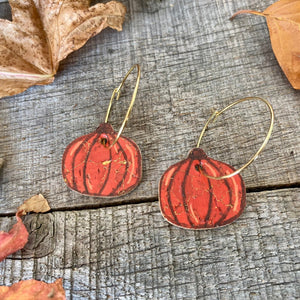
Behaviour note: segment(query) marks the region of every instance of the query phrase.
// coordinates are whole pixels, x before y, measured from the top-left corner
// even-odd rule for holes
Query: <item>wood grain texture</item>
[[[121,0],[129,9],[122,33],[107,29],[92,39],[82,48],[63,61],[53,85],[33,87],[20,95],[0,99],[0,158],[5,159],[0,172],[0,215],[13,214],[22,202],[37,193],[43,193],[54,211],[46,214],[30,214],[23,218],[30,235],[26,248],[0,263],[0,285],[9,285],[20,280],[33,278],[52,282],[59,277],[63,277],[68,299],[300,299],[299,272],[300,243],[299,230],[299,203],[300,163],[299,158],[300,92],[292,89],[280,68],[272,52],[265,19],[255,16],[241,16],[230,23],[229,18],[238,9],[253,9],[262,11],[275,1],[225,0]],[[197,232],[183,230],[170,225],[161,217],[158,202],[149,202],[157,198],[159,178],[169,166],[185,158],[190,149],[195,147],[199,134],[212,108],[220,109],[237,99],[252,95],[269,99],[275,110],[275,126],[270,142],[260,157],[242,174],[247,188],[265,190],[273,187],[277,190],[247,193],[247,206],[241,217],[232,224],[220,229]],[[94,131],[104,119],[111,93],[134,63],[141,63],[142,77],[136,104],[123,135],[135,141],[141,149],[143,157],[143,179],[139,187],[128,195],[115,200],[86,197],[69,190],[62,180],[61,161],[65,147],[76,138]],[[201,146],[210,157],[238,167],[245,163],[260,146],[266,133],[269,122],[268,112],[263,104],[249,102],[235,107],[220,117],[208,131]],[[135,81],[131,76],[119,102],[114,105],[110,120],[116,130],[123,120]],[[1,216],[0,230],[8,230],[15,223],[15,218]],[[11,18],[8,2],[0,0],[0,18]]]
[[[89,207],[157,197],[157,189],[159,178],[168,167],[186,156],[189,150],[195,146],[199,133],[212,108],[221,108],[239,98],[246,96],[260,96],[270,100],[275,110],[275,128],[270,143],[257,161],[242,174],[247,188],[263,188],[269,186],[293,185],[299,183],[299,137],[296,133],[300,124],[299,92],[292,89],[277,63],[271,48],[264,18],[255,16],[242,16],[231,22],[227,19],[238,9],[247,8],[262,10],[273,2],[272,0],[254,2],[249,0],[230,1],[219,0],[155,1],[129,0],[122,2],[129,8],[123,31],[119,33],[109,29],[89,41],[83,48],[69,56],[61,65],[54,84],[46,86],[36,86],[17,96],[1,99],[0,154],[6,161],[0,173],[0,213],[13,213],[21,202],[32,195],[41,192],[46,196],[52,208]],[[113,200],[85,197],[69,190],[63,181],[61,173],[61,160],[65,147],[73,140],[96,129],[103,121],[111,93],[133,63],[140,63],[142,68],[142,78],[137,100],[124,135],[132,139],[140,146],[143,157],[143,179],[139,187],[129,195]],[[268,113],[263,105],[246,103],[233,109],[218,121],[213,129],[208,132],[203,142],[203,148],[209,156],[237,167],[243,165],[259,147],[263,140],[268,126]],[[114,106],[111,122],[116,130],[120,124],[125,114],[135,79],[131,79],[120,102]],[[9,17],[8,3],[0,3],[1,16]]]
[[[299,272],[299,249],[300,245],[299,226],[300,209],[299,202],[299,189],[287,189],[247,194],[247,207],[241,217],[234,223],[222,228],[197,232],[180,229],[170,225],[161,216],[157,202],[89,210],[56,212],[43,216],[51,216],[48,222],[44,219],[35,220],[43,226],[52,228],[54,222],[56,246],[52,254],[41,258],[19,260],[20,256],[15,255],[0,263],[0,284],[9,285],[22,279],[34,278],[50,282],[59,277],[63,277],[68,299],[289,299],[296,299],[300,297]],[[47,237],[42,232],[34,234],[36,241],[42,238],[52,248],[52,236]],[[14,222],[13,218],[1,218],[0,226]]]

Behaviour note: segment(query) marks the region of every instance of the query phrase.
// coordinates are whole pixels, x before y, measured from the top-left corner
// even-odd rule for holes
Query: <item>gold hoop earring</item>
[[[119,86],[113,92],[109,104],[104,123],[100,124],[98,128],[92,133],[79,137],[68,145],[63,155],[62,164],[62,172],[64,180],[68,187],[84,195],[102,197],[118,197],[126,194],[136,188],[140,181],[142,176],[142,163],[141,154],[138,146],[131,140],[121,135],[127,122],[135,101],[139,85],[141,73],[139,64],[132,67],[127,73]],[[109,117],[112,105],[114,99],[118,100],[120,96],[120,91],[129,75],[137,67],[137,78],[131,101],[123,122],[117,134],[108,122]]]
[[[248,97],[239,100],[222,109],[221,111],[215,111],[207,121],[200,135],[196,148],[192,149],[187,158],[173,165],[166,170],[161,179],[159,185],[159,197],[161,213],[166,220],[172,224],[183,228],[192,229],[202,229],[213,228],[226,225],[234,221],[240,216],[244,209],[246,204],[246,192],[243,180],[239,173],[253,162],[263,150],[267,143],[271,135],[274,123],[274,112],[272,107],[267,100],[257,97]],[[225,163],[211,159],[199,147],[205,131],[210,123],[214,121],[221,114],[233,106],[245,101],[256,100],[264,102],[267,106],[270,112],[270,117],[271,121],[267,135],[263,143],[259,149],[246,164],[237,170]]]

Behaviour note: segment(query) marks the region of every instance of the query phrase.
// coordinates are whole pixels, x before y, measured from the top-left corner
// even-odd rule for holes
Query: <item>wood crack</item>
[[[139,204],[156,202],[158,201],[158,197],[150,197],[148,198],[142,198],[134,200],[135,199],[129,200],[125,200],[116,201],[112,203],[107,203],[91,205],[85,205],[69,208],[71,207],[66,207],[54,208],[43,214],[50,214],[54,212],[62,212],[66,211],[71,212],[77,211],[90,210],[104,208],[120,206],[133,205],[139,205]],[[249,188],[245,190],[247,194],[251,193],[255,194],[256,193],[272,191],[277,190],[294,189],[300,188],[300,182],[295,184],[278,185],[261,187]],[[15,216],[15,213],[0,213],[0,218],[3,217],[10,217]]]

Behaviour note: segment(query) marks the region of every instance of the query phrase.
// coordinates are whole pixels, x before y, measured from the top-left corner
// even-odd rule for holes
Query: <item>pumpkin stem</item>
[[[207,156],[204,151],[200,148],[193,148],[189,153],[188,157],[194,159],[200,160],[208,158],[207,157]]]
[[[115,133],[112,127],[109,123],[101,123],[96,130],[96,132],[100,134],[103,133],[113,135],[115,135]]]

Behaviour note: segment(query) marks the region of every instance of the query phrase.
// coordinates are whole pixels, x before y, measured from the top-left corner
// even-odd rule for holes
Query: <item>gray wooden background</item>
[[[128,10],[122,33],[107,29],[61,63],[56,79],[50,86],[34,86],[21,94],[0,100],[0,158],[5,159],[0,174],[0,230],[8,230],[15,221],[13,216],[19,204],[34,194],[42,193],[48,200],[53,211],[42,215],[30,214],[23,219],[30,233],[29,242],[24,249],[0,263],[0,285],[10,285],[21,280],[33,278],[50,282],[62,276],[68,299],[295,299],[300,297],[300,278],[299,195],[300,179],[299,138],[300,92],[293,90],[280,68],[273,54],[265,21],[262,17],[246,15],[229,22],[229,18],[236,10],[248,8],[262,11],[274,1],[226,0],[123,0]],[[242,173],[247,189],[247,207],[238,221],[221,229],[196,232],[183,230],[170,225],[161,217],[157,200],[159,179],[167,167],[185,157],[190,149],[195,146],[201,130],[213,107],[220,109],[241,97],[259,96],[270,100],[275,112],[275,126],[271,139],[262,155]],[[61,177],[61,160],[64,149],[75,138],[93,131],[104,119],[111,93],[134,63],[141,64],[142,76],[136,103],[124,134],[140,146],[143,158],[143,179],[138,188],[126,196],[112,200],[82,196],[68,189]],[[246,102],[225,113],[207,133],[201,145],[208,155],[238,167],[244,164],[259,147],[263,140],[269,125],[269,114],[264,105],[257,102]],[[134,83],[132,75],[119,102],[114,107],[110,121],[117,130],[124,117]],[[8,2],[0,0],[0,18],[11,18]]]

